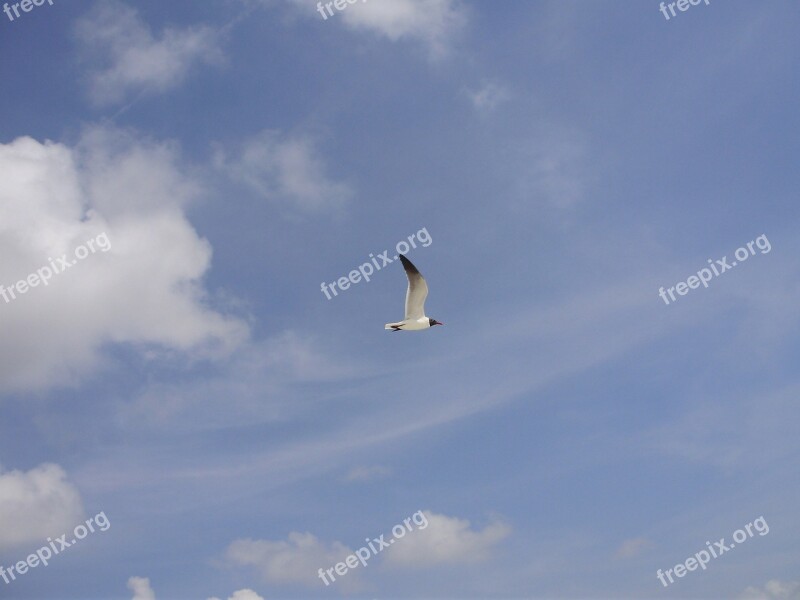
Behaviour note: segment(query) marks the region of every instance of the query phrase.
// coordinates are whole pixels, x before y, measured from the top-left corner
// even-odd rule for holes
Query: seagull
[[[424,278],[418,270],[404,255],[400,255],[408,280],[408,286],[405,304],[405,319],[401,322],[385,324],[385,329],[394,331],[409,330],[413,331],[426,329],[442,323],[424,315],[424,303],[428,293],[428,287]]]

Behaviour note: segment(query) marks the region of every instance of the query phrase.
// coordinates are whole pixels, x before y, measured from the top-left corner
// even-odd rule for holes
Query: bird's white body
[[[423,330],[431,327],[429,317],[423,316],[417,319],[407,319],[400,322],[386,324],[384,329],[416,330]]]

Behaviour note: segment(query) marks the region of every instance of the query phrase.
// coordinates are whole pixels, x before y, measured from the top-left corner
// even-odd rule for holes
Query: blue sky
[[[800,274],[797,201],[799,12],[791,1],[701,3],[666,20],[656,2],[380,0],[356,3],[325,18],[306,0],[53,2],[11,19],[0,13],[0,282],[6,289],[104,233],[111,249],[89,253],[72,267],[0,306],[0,565],[7,568],[102,511],[112,524],[0,588],[0,599],[491,598],[800,598],[797,457]],[[400,263],[392,263],[328,301],[319,289],[424,228],[432,241],[408,253],[432,289],[425,310],[446,326],[395,335],[382,326],[401,319],[406,282]],[[419,511],[428,523],[326,587],[317,574]],[[762,516],[770,528],[665,587],[656,576]],[[667,305],[658,294],[761,236],[770,246]]]

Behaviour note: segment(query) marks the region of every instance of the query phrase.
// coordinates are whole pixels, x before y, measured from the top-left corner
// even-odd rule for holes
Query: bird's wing
[[[405,306],[405,320],[415,320],[424,316],[424,303],[428,293],[428,287],[425,280],[415,266],[404,256],[399,255],[403,265],[409,282],[407,292]]]

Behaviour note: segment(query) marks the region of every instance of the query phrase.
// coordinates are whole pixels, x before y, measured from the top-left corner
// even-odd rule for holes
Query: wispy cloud
[[[334,351],[311,335],[303,335],[290,330],[260,341],[245,345],[225,363],[221,365],[218,374],[195,376],[187,382],[152,384],[132,401],[121,407],[118,417],[126,428],[155,430],[164,429],[174,433],[231,427],[290,419],[304,410],[314,410],[329,397],[322,390],[315,403],[297,402],[302,396],[297,389],[307,389],[310,385],[347,380],[356,374],[355,368],[334,355]],[[219,408],[220,398],[226,398],[226,409],[221,416]]]
[[[76,39],[89,67],[88,77],[90,99],[100,107],[122,102],[132,93],[150,93],[163,92],[179,85],[194,66],[201,64],[219,63],[223,56],[218,33],[209,27],[165,28],[160,35],[155,35],[134,9],[119,1],[111,0],[96,4],[76,25]]]
[[[763,588],[749,587],[739,596],[739,600],[800,600],[800,582],[792,581],[786,582],[774,579],[767,582]]]
[[[480,111],[492,111],[500,104],[509,99],[510,94],[507,88],[497,83],[487,81],[482,83],[480,87],[474,90],[468,89],[466,92],[472,103],[475,108]]]
[[[148,409],[138,401],[132,406],[123,408],[119,420],[129,427],[142,425],[160,427],[171,432],[226,427],[250,423],[314,418],[321,404],[337,397],[350,397],[360,408],[357,415],[343,422],[324,418],[314,436],[282,441],[254,453],[248,452],[248,461],[233,468],[218,457],[189,470],[175,465],[165,466],[163,457],[157,457],[165,478],[188,478],[232,490],[247,486],[246,482],[267,480],[270,487],[340,469],[362,459],[365,450],[378,448],[414,434],[489,410],[552,383],[628,353],[644,341],[658,338],[663,332],[661,327],[641,328],[639,318],[652,302],[651,294],[631,286],[614,286],[569,300],[508,315],[508,325],[479,328],[461,341],[458,354],[419,365],[421,374],[429,370],[438,374],[419,394],[408,394],[406,370],[384,371],[379,382],[363,376],[374,369],[359,363],[370,358],[350,357],[359,368],[352,369],[349,362],[329,372],[338,383],[315,388],[314,403],[296,401],[304,396],[295,394],[292,387],[280,383],[281,372],[266,368],[261,358],[234,361],[237,366],[215,378],[206,377],[168,387],[150,387],[146,394]],[[459,367],[472,358],[484,355],[488,348],[507,364],[503,384],[482,381],[479,370],[467,377]],[[98,482],[114,477],[103,458],[92,465],[90,478]],[[531,364],[514,362],[529,345],[549,349]],[[322,353],[318,360],[327,365],[330,351],[324,343],[310,344]],[[138,485],[142,476],[132,472],[120,485]],[[220,415],[219,398],[226,398],[228,410]],[[460,378],[441,376],[453,368]],[[375,396],[386,397],[386,402],[375,405]],[[313,377],[315,361],[309,364],[308,375]],[[385,396],[392,386],[402,391]],[[176,412],[170,409],[173,400],[179,403]],[[264,402],[265,389],[270,401]]]
[[[391,473],[391,469],[381,466],[359,466],[351,469],[346,475],[344,479],[348,482],[360,482],[383,478],[387,476]]]
[[[652,547],[653,543],[649,540],[645,538],[631,538],[623,541],[615,554],[616,557],[621,559],[632,558],[639,555]]]
[[[800,414],[795,398],[800,391],[800,386],[794,384],[777,390],[769,388],[755,392],[740,392],[722,397],[712,392],[699,394],[685,412],[673,420],[641,434],[641,444],[661,453],[694,463],[709,465],[724,469],[753,467],[764,463],[775,464],[779,461],[788,460],[797,453],[800,446],[796,436],[792,435],[793,425]]]
[[[227,152],[218,145],[214,158],[215,165],[234,181],[244,184],[264,199],[284,206],[288,206],[304,213],[316,213],[329,212],[342,208],[352,195],[350,185],[332,180],[327,173],[327,168],[319,150],[310,138],[296,135],[284,135],[275,131],[265,130],[232,152]]]
[[[586,185],[586,176],[587,144],[583,136],[572,131],[550,129],[549,127],[533,140],[520,144],[518,156],[523,157],[526,167],[518,170],[516,180],[519,193],[529,199],[543,201],[553,207],[563,209],[571,208],[583,198]]]

